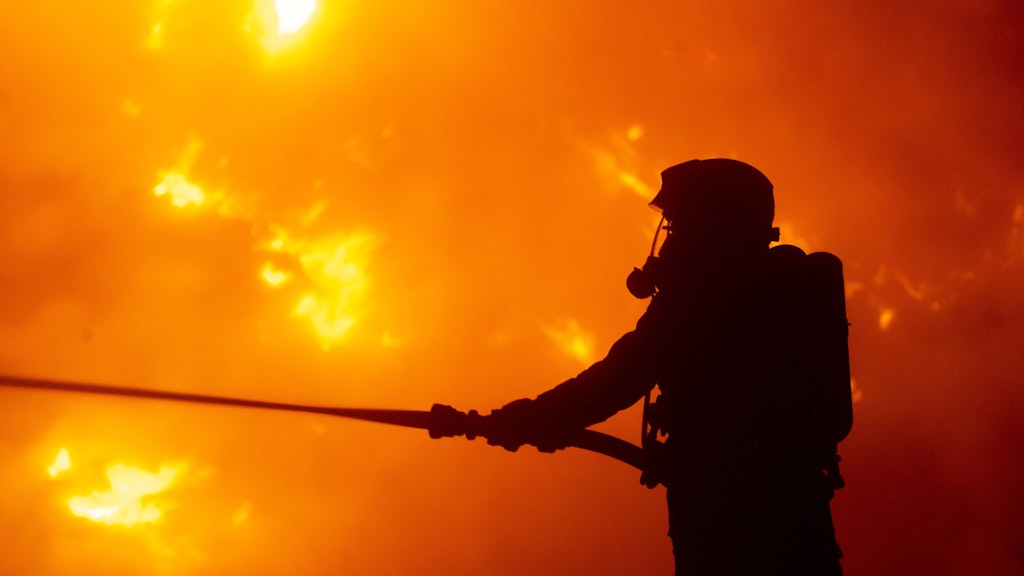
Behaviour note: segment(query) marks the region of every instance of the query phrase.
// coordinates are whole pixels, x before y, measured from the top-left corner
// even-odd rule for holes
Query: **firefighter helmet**
[[[669,222],[699,231],[703,234],[738,236],[754,235],[774,240],[772,225],[774,210],[773,185],[765,175],[749,164],[732,159],[716,158],[717,159],[692,160],[665,169],[662,173],[662,186],[650,205],[662,213]]]

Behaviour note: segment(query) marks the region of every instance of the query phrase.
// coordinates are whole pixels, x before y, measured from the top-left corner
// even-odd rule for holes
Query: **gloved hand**
[[[435,439],[445,437],[464,435],[471,440],[480,432],[482,418],[474,409],[466,413],[461,412],[450,406],[438,404],[434,404],[428,416],[428,430],[430,437]]]
[[[489,445],[500,446],[515,453],[522,444],[528,443],[529,432],[532,426],[534,418],[532,400],[524,398],[507,404],[501,408],[492,411],[490,415],[485,417],[486,438]]]
[[[545,416],[533,400],[524,398],[512,402],[492,412],[485,419],[486,436],[488,444],[502,447],[515,453],[524,443],[536,446],[539,451],[550,453],[568,446],[570,431],[552,419]]]

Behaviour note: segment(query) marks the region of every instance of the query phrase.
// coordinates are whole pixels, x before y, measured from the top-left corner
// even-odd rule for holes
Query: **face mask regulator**
[[[665,216],[661,217],[653,239],[650,252],[642,268],[634,268],[627,278],[626,283],[627,288],[632,295],[639,299],[645,299],[653,296],[657,291],[655,270],[658,265],[658,258],[655,254],[661,229],[667,230],[667,234],[671,233],[670,226],[665,224]]]

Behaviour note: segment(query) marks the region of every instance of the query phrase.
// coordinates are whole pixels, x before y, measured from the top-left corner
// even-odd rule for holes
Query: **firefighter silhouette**
[[[806,254],[795,246],[769,246],[780,237],[774,222],[773,185],[761,172],[746,163],[728,159],[691,160],[662,171],[662,187],[650,205],[663,215],[648,262],[628,276],[627,287],[636,298],[653,298],[634,329],[615,342],[606,356],[575,377],[532,399],[519,399],[478,419],[487,442],[514,451],[526,443],[548,452],[569,446],[573,434],[644,399],[644,484],[666,486],[671,537],[678,575],[834,575],[842,573],[830,508],[833,491],[842,486],[835,446],[852,428],[846,322],[841,262],[829,253]],[[665,239],[655,254],[655,246],[662,231]]]

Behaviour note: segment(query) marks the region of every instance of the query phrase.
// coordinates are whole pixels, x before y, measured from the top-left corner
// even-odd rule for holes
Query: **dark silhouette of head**
[[[692,160],[665,169],[662,173],[662,186],[650,205],[661,213],[668,224],[666,237],[657,257],[653,251],[642,269],[634,269],[627,280],[627,288],[636,297],[645,298],[671,283],[674,277],[686,271],[695,272],[721,266],[728,263],[738,264],[765,251],[771,242],[778,240],[779,230],[772,226],[774,215],[773,185],[763,173],[748,164],[732,159],[718,159]]]
[[[755,241],[766,245],[777,238],[772,226],[774,215],[773,185],[763,173],[748,164],[732,159],[717,158],[704,160],[693,160],[667,168],[662,173],[662,186],[650,205],[661,212],[676,235],[699,236],[711,242],[738,242]]]

